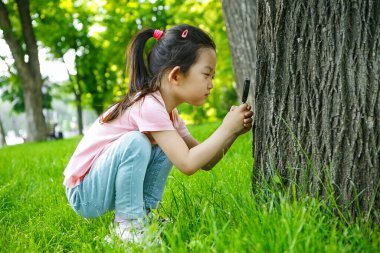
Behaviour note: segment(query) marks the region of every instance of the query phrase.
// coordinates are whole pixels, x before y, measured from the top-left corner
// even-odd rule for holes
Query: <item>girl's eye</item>
[[[207,75],[205,76],[210,77],[211,75],[211,79],[214,79],[214,75],[212,75],[208,73],[204,73],[204,75]]]

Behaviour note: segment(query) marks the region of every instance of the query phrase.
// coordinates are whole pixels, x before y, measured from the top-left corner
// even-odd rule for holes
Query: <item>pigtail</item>
[[[148,39],[152,38],[154,31],[153,29],[145,29],[137,34],[132,40],[129,44],[127,54],[127,68],[129,68],[129,90],[128,94],[131,96],[140,91],[144,90],[149,83],[150,78],[150,74],[145,64],[144,57],[144,48],[146,43]]]
[[[135,102],[154,90],[155,88],[150,87],[149,83],[151,78],[144,61],[144,48],[147,41],[153,36],[154,30],[152,29],[145,29],[135,35],[129,44],[127,52],[127,69],[129,69],[129,89],[127,95],[123,99],[110,107],[115,107],[107,113],[101,115],[100,120],[101,123],[106,123],[111,121],[117,118],[129,107]],[[136,98],[133,97],[139,92],[140,92],[139,96]]]

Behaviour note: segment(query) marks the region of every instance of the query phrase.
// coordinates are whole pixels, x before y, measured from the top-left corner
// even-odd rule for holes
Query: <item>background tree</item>
[[[1,118],[0,119],[0,148],[5,146],[6,144],[5,136],[5,132],[3,126]]]
[[[255,93],[254,85],[255,87],[256,65],[256,1],[248,0],[231,1],[227,0],[221,0],[222,4],[228,40],[233,61],[233,67],[236,83],[236,90],[241,98],[244,80],[247,78],[251,80],[250,98],[249,101],[254,109],[254,99]]]
[[[60,1],[54,0],[47,3],[38,1],[34,1],[32,5],[32,9],[35,14],[36,34],[38,38],[49,51],[54,58],[59,59],[65,63],[67,69],[67,73],[69,77],[69,81],[61,86],[56,86],[56,93],[72,94],[74,98],[73,104],[75,105],[77,114],[77,122],[79,134],[83,134],[83,93],[84,85],[88,82],[82,82],[82,75],[77,66],[79,61],[90,53],[88,49],[90,40],[88,35],[89,29],[93,23],[93,13],[77,2],[71,1]],[[71,51],[73,56],[74,70],[68,70],[68,63],[65,62],[65,55]]]
[[[255,167],[252,178],[259,181],[277,174],[281,175],[285,182],[295,182],[316,195],[328,195],[333,192],[343,210],[349,210],[355,215],[362,213],[367,215],[374,210],[380,211],[380,154],[380,2],[374,0],[352,1],[290,1],[271,0],[257,2],[257,77],[255,91],[255,106],[254,149]]]
[[[46,140],[47,132],[44,116],[42,112],[43,102],[41,87],[43,82],[40,71],[40,66],[38,56],[38,49],[32,25],[32,21],[30,15],[29,4],[28,0],[23,1],[17,0],[15,4],[12,0],[6,5],[0,0],[0,27],[3,31],[3,35],[12,53],[14,59],[17,72],[21,80],[26,114],[28,136],[27,140],[32,141]],[[16,8],[18,13],[19,24],[15,24]]]

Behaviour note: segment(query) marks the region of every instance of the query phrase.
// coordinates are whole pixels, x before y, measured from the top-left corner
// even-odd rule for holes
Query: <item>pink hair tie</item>
[[[181,36],[182,38],[186,38],[188,34],[188,29],[187,29],[183,31]]]
[[[158,41],[162,36],[164,32],[160,30],[154,30],[153,37]]]

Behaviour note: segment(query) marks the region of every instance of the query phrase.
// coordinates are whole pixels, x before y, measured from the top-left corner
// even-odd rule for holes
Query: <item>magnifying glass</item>
[[[250,80],[248,79],[247,78],[244,82],[243,91],[242,98],[242,102],[243,104],[246,103],[249,93],[250,84]]]

